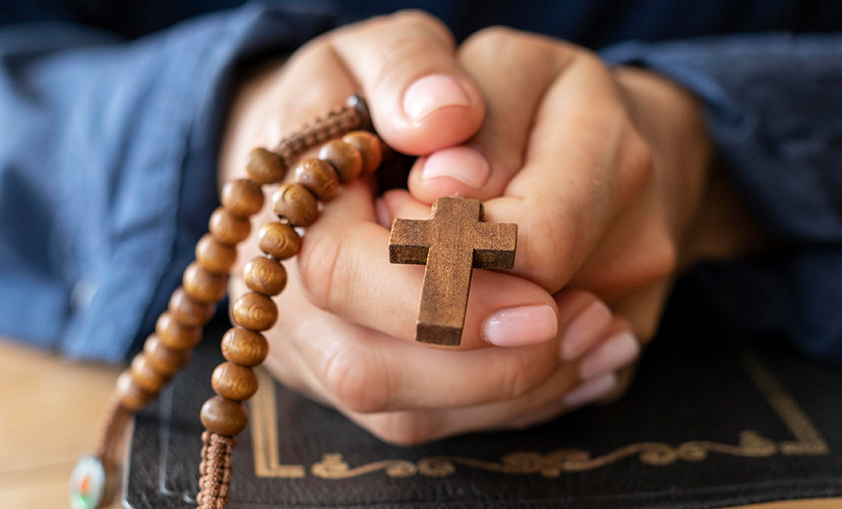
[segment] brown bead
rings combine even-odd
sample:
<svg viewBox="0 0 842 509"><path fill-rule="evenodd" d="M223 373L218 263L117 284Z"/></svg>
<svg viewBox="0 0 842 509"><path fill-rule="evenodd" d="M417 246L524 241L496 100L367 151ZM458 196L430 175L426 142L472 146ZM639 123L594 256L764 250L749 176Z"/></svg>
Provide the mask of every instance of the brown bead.
<svg viewBox="0 0 842 509"><path fill-rule="evenodd" d="M344 184L352 182L359 177L363 167L363 158L361 152L357 148L350 144L341 140L333 140L323 145L318 154L319 159L329 162L335 169L338 174L340 181Z"/></svg>
<svg viewBox="0 0 842 509"><path fill-rule="evenodd" d="M318 159L310 158L297 165L294 171L294 179L295 183L302 185L315 195L320 201L328 201L335 197L339 184L339 178L336 172L330 163Z"/></svg>
<svg viewBox="0 0 842 509"><path fill-rule="evenodd" d="M130 370L126 370L121 373L117 380L116 389L122 407L135 413L141 409L155 396L140 389L135 383Z"/></svg>
<svg viewBox="0 0 842 509"><path fill-rule="evenodd" d="M145 342L143 351L147 362L153 366L160 374L167 376L171 376L186 365L190 358L192 353L190 349L182 350L173 349L165 345L154 335L150 335Z"/></svg>
<svg viewBox="0 0 842 509"><path fill-rule="evenodd" d="M229 245L219 243L209 234L205 234L199 241L196 246L195 251L196 260L206 269L210 272L216 274L227 274L230 269L236 261L237 252L235 248Z"/></svg>
<svg viewBox="0 0 842 509"><path fill-rule="evenodd" d="M259 185L249 180L241 179L225 184L222 189L221 196L222 203L229 212L235 216L243 219L247 219L261 210L264 203L264 195Z"/></svg>
<svg viewBox="0 0 842 509"><path fill-rule="evenodd" d="M211 216L209 223L209 230L215 240L223 244L234 246L247 238L250 232L250 221L236 217L223 207L218 207Z"/></svg>
<svg viewBox="0 0 842 509"><path fill-rule="evenodd" d="M262 334L238 327L231 327L223 337L221 345L222 353L227 360L245 366L253 366L260 365L265 359L268 354L269 348L268 342Z"/></svg>
<svg viewBox="0 0 842 509"><path fill-rule="evenodd" d="M246 293L235 301L232 312L234 320L237 324L247 329L255 331L262 331L270 329L275 323L278 317L277 306L269 297L255 293Z"/></svg>
<svg viewBox="0 0 842 509"><path fill-rule="evenodd" d="M287 219L291 225L298 227L305 227L310 225L316 220L318 213L318 205L315 197L304 187L298 184L286 184L280 186L273 196L274 213Z"/></svg>
<svg viewBox="0 0 842 509"><path fill-rule="evenodd" d="M270 184L280 182L284 177L286 172L286 168L280 157L276 154L264 148L256 148L250 152L247 164L247 171L250 178L256 183L260 185Z"/></svg>
<svg viewBox="0 0 842 509"><path fill-rule="evenodd" d="M258 245L263 252L278 259L287 259L298 254L301 247L301 239L292 226L278 222L273 222L265 225L258 231Z"/></svg>
<svg viewBox="0 0 842 509"><path fill-rule="evenodd" d="M238 401L244 401L249 399L258 391L258 379L252 368L243 366L230 362L224 362L215 369L212 376L212 385L216 393L226 398Z"/></svg>
<svg viewBox="0 0 842 509"><path fill-rule="evenodd" d="M159 341L168 348L175 350L184 350L189 349L196 345L201 339L202 335L202 331L201 327L186 326L177 321L168 311L161 314L156 323L155 333Z"/></svg>
<svg viewBox="0 0 842 509"><path fill-rule="evenodd" d="M185 269L183 277L183 287L189 297L198 302L208 304L215 303L221 300L226 293L227 275L217 275L209 272L196 262L193 262Z"/></svg>
<svg viewBox="0 0 842 509"><path fill-rule="evenodd" d="M368 174L372 173L382 164L383 152L382 145L380 139L373 133L366 131L354 131L342 137L342 141L354 147L361 153L362 159L362 174Z"/></svg>
<svg viewBox="0 0 842 509"><path fill-rule="evenodd" d="M238 401L231 400L217 395L207 400L203 405L201 411L201 420L206 429L221 435L229 437L234 437L243 431L248 423L248 414L244 404Z"/></svg>
<svg viewBox="0 0 842 509"><path fill-rule="evenodd" d="M139 353L133 359L130 369L134 383L138 387L142 390L151 394L157 394L166 382L168 377L157 371L153 365L147 361L144 353Z"/></svg>
<svg viewBox="0 0 842 509"><path fill-rule="evenodd" d="M200 303L189 297L182 286L175 290L170 299L168 308L171 315L183 325L193 327L200 327L204 325L212 319L215 313L216 307L216 303Z"/></svg>
<svg viewBox="0 0 842 509"><path fill-rule="evenodd" d="M273 296L282 292L286 284L287 280L286 271L281 263L276 260L260 257L256 257L247 264L244 269L244 280L247 286L253 291L261 294Z"/></svg>

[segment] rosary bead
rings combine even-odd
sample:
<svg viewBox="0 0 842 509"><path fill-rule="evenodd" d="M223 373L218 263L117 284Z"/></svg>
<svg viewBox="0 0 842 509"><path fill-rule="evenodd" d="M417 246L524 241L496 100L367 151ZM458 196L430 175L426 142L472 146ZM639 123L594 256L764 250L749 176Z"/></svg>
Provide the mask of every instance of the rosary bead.
<svg viewBox="0 0 842 509"><path fill-rule="evenodd" d="M121 406L129 411L136 412L142 409L154 396L140 389L133 380L132 374L128 369L121 373L117 380L116 387Z"/></svg>
<svg viewBox="0 0 842 509"><path fill-rule="evenodd" d="M281 263L276 260L260 257L256 257L247 264L244 269L244 280L247 286L253 291L264 295L268 295L272 296L281 293L286 285L287 277L286 271Z"/></svg>
<svg viewBox="0 0 842 509"><path fill-rule="evenodd" d="M219 396L214 396L206 401L203 405L201 411L201 420L206 429L221 435L229 437L234 437L243 431L248 423L248 413L243 403Z"/></svg>
<svg viewBox="0 0 842 509"><path fill-rule="evenodd" d="M246 239L250 232L250 224L248 220L238 218L228 211L223 207L218 207L211 216L209 223L209 229L214 239L220 243L233 246Z"/></svg>
<svg viewBox="0 0 842 509"><path fill-rule="evenodd" d="M352 182L358 178L363 168L363 158L360 150L346 142L339 140L333 140L323 145L318 154L319 159L329 162L335 169L340 181L344 184Z"/></svg>
<svg viewBox="0 0 842 509"><path fill-rule="evenodd" d="M247 171L250 178L259 185L270 184L280 182L284 177L286 172L286 168L280 157L276 154L264 148L256 148L250 152L247 164Z"/></svg>
<svg viewBox="0 0 842 509"><path fill-rule="evenodd" d="M130 370L134 384L142 390L151 394L157 394L166 382L168 377L157 371L152 364L148 362L144 353L139 353L134 358L131 364Z"/></svg>
<svg viewBox="0 0 842 509"><path fill-rule="evenodd" d="M320 201L328 201L335 197L339 184L339 177L331 164L323 160L310 158L297 165L294 171L294 179L295 183L302 185L315 195Z"/></svg>
<svg viewBox="0 0 842 509"><path fill-rule="evenodd" d="M299 253L301 246L301 239L293 227L287 224L278 222L273 222L265 225L258 231L258 244L261 250L268 255L281 260L291 258Z"/></svg>
<svg viewBox="0 0 842 509"><path fill-rule="evenodd" d="M318 213L318 205L315 197L304 187L298 184L286 184L280 186L274 194L273 199L274 212L279 216L286 218L292 226L299 227L304 227L309 226L316 220Z"/></svg>
<svg viewBox="0 0 842 509"><path fill-rule="evenodd" d="M205 234L197 244L195 250L196 259L205 269L214 274L227 274L230 269L235 263L237 254L236 248L229 245L219 243L209 234Z"/></svg>
<svg viewBox="0 0 842 509"><path fill-rule="evenodd" d="M200 327L204 325L212 319L215 313L216 303L209 304L197 302L188 296L183 287L179 287L172 295L168 307L170 314L181 324L185 326L196 327Z"/></svg>
<svg viewBox="0 0 842 509"><path fill-rule="evenodd" d="M258 379L252 368L240 365L230 362L224 362L216 367L212 376L212 385L216 393L226 398L238 401L244 401L249 399L258 391Z"/></svg>
<svg viewBox="0 0 842 509"><path fill-rule="evenodd" d="M269 350L268 342L262 334L238 327L231 327L223 337L221 345L222 352L224 356L228 361L245 366L253 366L260 365L265 359Z"/></svg>
<svg viewBox="0 0 842 509"><path fill-rule="evenodd" d="M201 339L203 330L199 327L184 326L168 312L164 312L159 317L156 323L155 333L159 341L164 345L173 350L182 350L189 349L196 345Z"/></svg>
<svg viewBox="0 0 842 509"><path fill-rule="evenodd" d="M255 293L246 293L235 301L232 312L234 321L239 325L247 329L255 331L262 331L270 329L275 323L278 317L277 306L269 297Z"/></svg>
<svg viewBox="0 0 842 509"><path fill-rule="evenodd" d="M342 141L354 147L361 153L362 159L362 174L368 174L373 173L381 164L383 156L383 151L380 139L373 133L366 131L354 131L343 136Z"/></svg>
<svg viewBox="0 0 842 509"><path fill-rule="evenodd" d="M153 366L160 374L167 376L171 376L186 365L190 358L192 353L190 349L182 350L175 350L163 344L155 335L151 335L146 339L143 351L147 362Z"/></svg>
<svg viewBox="0 0 842 509"><path fill-rule="evenodd" d="M188 295L194 300L199 302L208 304L215 303L222 299L225 295L227 282L227 276L213 274L209 272L196 262L193 262L185 269L183 277L183 287Z"/></svg>
<svg viewBox="0 0 842 509"><path fill-rule="evenodd" d="M222 203L227 210L236 217L243 219L247 219L261 210L264 203L264 196L260 186L250 180L242 179L225 184L222 189L221 198Z"/></svg>

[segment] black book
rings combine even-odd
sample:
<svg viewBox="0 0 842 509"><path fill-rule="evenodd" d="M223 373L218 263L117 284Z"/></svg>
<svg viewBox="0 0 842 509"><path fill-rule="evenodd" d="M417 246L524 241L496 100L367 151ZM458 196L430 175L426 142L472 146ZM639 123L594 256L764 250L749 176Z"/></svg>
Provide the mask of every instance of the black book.
<svg viewBox="0 0 842 509"><path fill-rule="evenodd" d="M842 497L842 369L802 358L784 340L769 338L745 343L703 324L665 323L660 335L645 353L629 394L609 406L588 408L531 429L514 432L478 433L405 449L384 444L336 412L294 394L262 374L260 391L250 403L251 423L236 447L229 509L308 508L567 508L707 508L736 506L776 500ZM155 403L136 417L127 474L126 506L135 509L195 508L202 427L198 417L201 404L212 394L209 376L221 359L218 344L227 323L214 323L209 328L190 365Z"/></svg>

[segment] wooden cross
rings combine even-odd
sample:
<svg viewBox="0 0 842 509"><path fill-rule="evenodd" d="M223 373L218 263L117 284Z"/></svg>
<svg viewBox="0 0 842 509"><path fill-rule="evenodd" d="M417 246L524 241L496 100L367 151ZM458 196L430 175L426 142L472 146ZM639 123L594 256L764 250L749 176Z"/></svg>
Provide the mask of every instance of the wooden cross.
<svg viewBox="0 0 842 509"><path fill-rule="evenodd" d="M496 269L512 269L514 265L517 235L517 224L483 223L483 208L480 200L460 198L438 198L433 206L433 220L395 219L392 226L389 249L390 263L426 265L419 316L417 322L416 341L445 345L459 345L464 322L473 268Z"/></svg>

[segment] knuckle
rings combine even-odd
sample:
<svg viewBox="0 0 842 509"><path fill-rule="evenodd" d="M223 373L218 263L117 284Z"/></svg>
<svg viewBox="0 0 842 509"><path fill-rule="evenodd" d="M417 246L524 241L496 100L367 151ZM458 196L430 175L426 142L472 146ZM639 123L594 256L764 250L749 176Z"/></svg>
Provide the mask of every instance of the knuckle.
<svg viewBox="0 0 842 509"><path fill-rule="evenodd" d="M511 28L504 26L497 25L484 28L478 31L466 39L463 44L466 49L489 46L493 48L505 44L515 37L518 32Z"/></svg>
<svg viewBox="0 0 842 509"><path fill-rule="evenodd" d="M500 377L499 394L499 399L506 400L514 399L522 396L526 394L535 386L536 380L536 376L539 372L531 361L524 356L519 356L508 359Z"/></svg>
<svg viewBox="0 0 842 509"><path fill-rule="evenodd" d="M627 151L627 155L624 159L624 187L634 193L641 189L652 179L653 175L654 156L652 148L646 140L636 130L632 129L632 133L629 138Z"/></svg>
<svg viewBox="0 0 842 509"><path fill-rule="evenodd" d="M391 20L400 28L407 28L425 32L451 47L455 47L455 40L447 25L436 17L422 10L412 9L407 9L396 12L391 16Z"/></svg>
<svg viewBox="0 0 842 509"><path fill-rule="evenodd" d="M425 417L414 412L406 411L385 414L369 427L369 431L384 442L399 446L412 446L427 442L434 438L429 422Z"/></svg>
<svg viewBox="0 0 842 509"><path fill-rule="evenodd" d="M352 350L340 347L327 358L323 366L322 379L326 390L338 405L355 412L364 413L380 412L386 410L390 401L389 387L381 365L370 357L365 357Z"/></svg>

